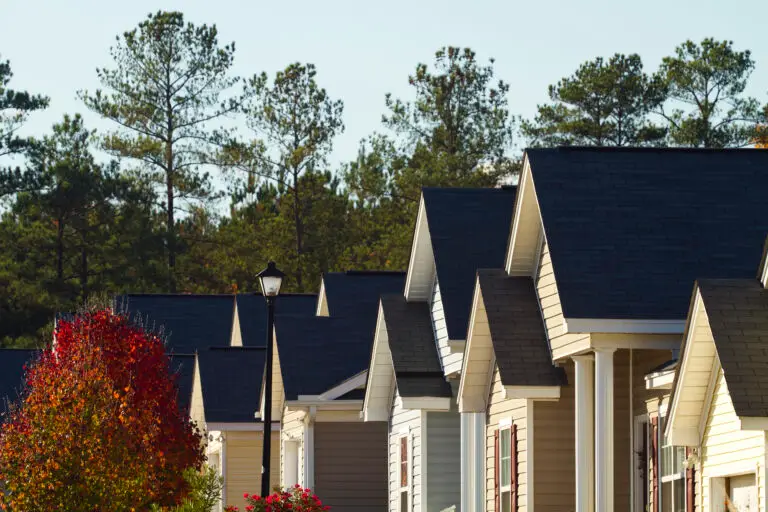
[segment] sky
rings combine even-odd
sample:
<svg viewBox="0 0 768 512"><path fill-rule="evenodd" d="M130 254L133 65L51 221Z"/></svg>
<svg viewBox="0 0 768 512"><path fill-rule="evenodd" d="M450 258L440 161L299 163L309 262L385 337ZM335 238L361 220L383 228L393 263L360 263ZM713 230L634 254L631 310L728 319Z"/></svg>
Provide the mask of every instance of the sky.
<svg viewBox="0 0 768 512"><path fill-rule="evenodd" d="M246 77L264 71L271 75L294 61L315 63L318 83L334 98L343 100L346 131L336 140L332 161L338 163L355 157L359 140L380 129L386 92L407 100L412 98L407 79L419 62L431 63L435 50L444 45L472 47L481 59L495 58L496 75L510 84L509 103L512 114L533 117L537 104L547 101L547 86L572 73L584 61L618 52L640 54L649 73L686 38L698 41L706 37L733 40L736 49L750 49L757 64L747 92L768 104L768 3L764 0L646 0L641 2L621 0L473 0L384 0L298 0L288 1L198 0L156 1L140 0L0 0L0 57L10 60L14 76L10 87L48 95L52 99L48 110L32 115L23 132L33 135L43 134L66 113L81 112L91 128L106 128L110 125L85 109L75 93L99 88L95 68L112 66L109 50L117 35L136 26L150 11L179 10L193 23L217 24L221 43L236 41L234 73Z"/></svg>

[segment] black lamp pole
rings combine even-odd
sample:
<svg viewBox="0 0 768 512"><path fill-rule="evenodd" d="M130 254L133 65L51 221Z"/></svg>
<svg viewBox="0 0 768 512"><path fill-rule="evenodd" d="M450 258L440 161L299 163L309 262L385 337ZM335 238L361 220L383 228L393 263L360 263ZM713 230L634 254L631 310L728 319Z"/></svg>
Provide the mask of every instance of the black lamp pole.
<svg viewBox="0 0 768 512"><path fill-rule="evenodd" d="M274 336L274 319L275 301L279 291L284 274L276 268L275 263L270 261L265 269L258 274L261 284L262 291L265 297L268 311L266 346L266 355L264 381L264 393L263 442L263 456L261 478L261 496L266 498L270 493L270 468L271 446L272 400Z"/></svg>
<svg viewBox="0 0 768 512"><path fill-rule="evenodd" d="M268 313L267 332L266 363L265 374L265 414L263 420L264 429L263 452L261 491L261 496L266 497L270 492L270 467L271 445L272 399L273 361L273 343L274 321L275 297L266 296Z"/></svg>

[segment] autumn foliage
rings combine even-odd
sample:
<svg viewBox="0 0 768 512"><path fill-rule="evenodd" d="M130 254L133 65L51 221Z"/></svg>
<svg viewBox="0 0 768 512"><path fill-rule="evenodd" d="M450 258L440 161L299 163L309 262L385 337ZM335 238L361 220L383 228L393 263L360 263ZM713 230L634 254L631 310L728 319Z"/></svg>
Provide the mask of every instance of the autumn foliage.
<svg viewBox="0 0 768 512"><path fill-rule="evenodd" d="M203 459L200 435L178 408L176 387L162 339L132 324L126 317L106 309L77 315L74 320L60 322L57 328L55 349L46 351L26 371L26 388L18 404L12 405L7 419L0 432L0 481L4 481L6 493L0 493L0 508L13 511L62 510L77 512L144 510L151 504L170 505L178 502L186 491L183 476L184 469L201 466Z"/></svg>
<svg viewBox="0 0 768 512"><path fill-rule="evenodd" d="M248 504L245 508L246 512L322 512L330 510L330 506L324 506L319 498L307 488L303 488L299 485L297 485L288 490L280 492L275 492L268 496L264 497L254 494L255 495L244 494L244 498ZM238 507L232 506L225 507L225 512L240 512Z"/></svg>

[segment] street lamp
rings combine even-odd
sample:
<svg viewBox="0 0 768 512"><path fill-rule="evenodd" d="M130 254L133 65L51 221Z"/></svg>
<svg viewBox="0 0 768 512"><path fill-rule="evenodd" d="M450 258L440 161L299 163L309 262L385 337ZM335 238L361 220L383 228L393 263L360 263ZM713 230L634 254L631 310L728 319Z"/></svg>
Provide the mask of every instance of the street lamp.
<svg viewBox="0 0 768 512"><path fill-rule="evenodd" d="M264 434L263 443L263 455L261 481L261 496L266 498L270 493L270 487L269 483L270 473L272 397L272 374L274 322L275 299L279 293L284 273L277 269L274 262L270 261L266 269L262 270L257 276L260 281L262 292L266 300L268 315L266 347L266 356L264 386L264 394L265 400L264 407L263 430Z"/></svg>

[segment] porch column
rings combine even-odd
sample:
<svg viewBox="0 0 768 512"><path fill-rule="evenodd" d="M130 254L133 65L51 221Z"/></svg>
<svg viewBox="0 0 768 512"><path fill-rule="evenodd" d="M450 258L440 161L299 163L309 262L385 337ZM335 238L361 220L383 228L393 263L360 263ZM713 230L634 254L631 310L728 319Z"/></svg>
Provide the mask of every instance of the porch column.
<svg viewBox="0 0 768 512"><path fill-rule="evenodd" d="M485 440L486 432L485 413L472 413L474 421L473 430L473 459L472 472L474 473L473 486L473 502L470 506L470 510L474 512L484 512L485 508L485 486L486 482L485 465Z"/></svg>
<svg viewBox="0 0 768 512"><path fill-rule="evenodd" d="M595 419L595 482L595 512L614 512L614 365L613 360L615 349L595 349L596 366L595 385L595 400L596 404Z"/></svg>
<svg viewBox="0 0 768 512"><path fill-rule="evenodd" d="M461 497L460 512L469 512L472 501L472 484L470 467L471 467L470 449L471 419L471 413L462 412L460 415L460 469L461 491Z"/></svg>
<svg viewBox="0 0 768 512"><path fill-rule="evenodd" d="M576 393L575 398L575 427L576 497L576 512L594 512L594 441L595 437L594 426L594 359L592 355L573 356L575 367Z"/></svg>

